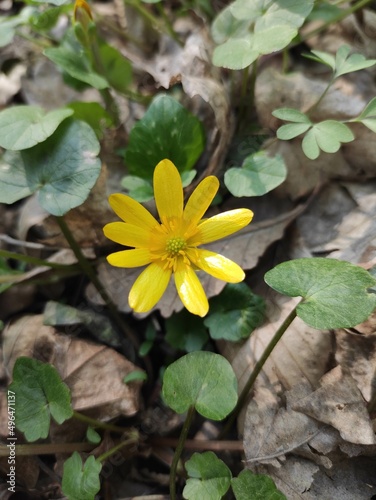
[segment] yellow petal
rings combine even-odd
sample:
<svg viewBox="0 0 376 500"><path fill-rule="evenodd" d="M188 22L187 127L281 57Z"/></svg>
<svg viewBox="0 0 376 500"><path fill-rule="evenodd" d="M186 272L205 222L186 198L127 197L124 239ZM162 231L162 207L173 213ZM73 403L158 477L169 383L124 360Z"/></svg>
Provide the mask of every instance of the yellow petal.
<svg viewBox="0 0 376 500"><path fill-rule="evenodd" d="M107 261L113 266L117 267L132 268L146 265L151 262L150 257L150 253L148 249L133 249L131 250L125 250L113 253L107 256Z"/></svg>
<svg viewBox="0 0 376 500"><path fill-rule="evenodd" d="M159 224L149 211L138 202L126 195L118 193L116 194L112 194L109 198L110 205L116 214L124 221L131 224L151 229Z"/></svg>
<svg viewBox="0 0 376 500"><path fill-rule="evenodd" d="M236 209L219 214L201 222L198 226L198 231L192 237L187 240L188 245L193 245L193 246L207 243L226 237L240 230L250 223L253 217L253 211L246 209Z"/></svg>
<svg viewBox="0 0 376 500"><path fill-rule="evenodd" d="M104 226L103 230L106 237L111 240L115 242L119 243L125 246L146 248L149 246L150 238L150 231L141 227L126 223L120 222L114 222L108 224Z"/></svg>
<svg viewBox="0 0 376 500"><path fill-rule="evenodd" d="M155 169L153 179L155 200L158 212L162 223L166 224L181 219L183 211L183 190L180 175L177 169L170 160L165 159L158 163Z"/></svg>
<svg viewBox="0 0 376 500"><path fill-rule="evenodd" d="M230 283L237 283L243 280L245 276L244 272L240 266L231 260L217 253L201 249L187 250L188 257L197 267L214 277Z"/></svg>
<svg viewBox="0 0 376 500"><path fill-rule="evenodd" d="M139 276L131 288L128 299L130 307L136 312L147 312L155 306L165 292L169 282L171 274L171 270L162 268L165 266L157 262L154 262L147 267Z"/></svg>
<svg viewBox="0 0 376 500"><path fill-rule="evenodd" d="M188 227L194 227L201 219L207 210L219 188L219 182L217 178L213 176L209 176L202 181L200 183L193 192L188 201L184 209L183 217L188 229Z"/></svg>
<svg viewBox="0 0 376 500"><path fill-rule="evenodd" d="M179 296L187 310L192 313L202 317L207 314L209 307L207 298L204 290L195 272L190 265L185 264L182 259L178 259L177 268L174 274L175 283Z"/></svg>

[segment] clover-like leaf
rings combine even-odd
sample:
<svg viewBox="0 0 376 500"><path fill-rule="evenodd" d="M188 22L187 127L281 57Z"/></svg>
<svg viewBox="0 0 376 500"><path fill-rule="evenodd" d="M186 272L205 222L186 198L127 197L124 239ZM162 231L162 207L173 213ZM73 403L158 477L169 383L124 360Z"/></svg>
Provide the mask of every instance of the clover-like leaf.
<svg viewBox="0 0 376 500"><path fill-rule="evenodd" d="M165 95L160 95L154 100L141 120L131 130L127 149L125 155L125 161L129 171L133 175L146 179L152 179L155 166L163 159L168 158L174 163L180 172L187 171L193 167L203 150L205 141L203 128L200 121L173 98Z"/></svg>
<svg viewBox="0 0 376 500"><path fill-rule="evenodd" d="M376 294L367 292L368 288L376 286L376 280L364 269L345 261L322 258L303 258L282 263L266 273L265 278L266 283L274 289L281 293L293 297L300 296L304 299L297 305L297 315L310 326L319 329L350 328L366 320L376 307Z"/></svg>
<svg viewBox="0 0 376 500"><path fill-rule="evenodd" d="M313 0L307 0L301 3L294 0L280 0L274 3L267 0L237 0L223 10L214 21L212 30L215 41L221 44L215 48L213 55L213 64L232 69L242 69L248 66L261 55L270 53L285 48L297 34L299 28L311 11L314 4Z"/></svg>
<svg viewBox="0 0 376 500"><path fill-rule="evenodd" d="M232 474L230 470L225 463L221 460L212 452L208 451L203 453L194 453L190 459L184 464L189 477L183 491L183 497L188 500L221 500L228 490L230 486Z"/></svg>
<svg viewBox="0 0 376 500"><path fill-rule="evenodd" d="M287 169L282 156L278 155L274 157L269 157L265 151L260 151L245 158L241 168L233 167L225 172L224 182L230 193L237 197L246 196L261 196L272 190L282 183L286 179L287 173Z"/></svg>
<svg viewBox="0 0 376 500"><path fill-rule="evenodd" d="M42 207L53 215L61 216L69 210L83 203L89 194L99 175L101 167L100 161L97 157L99 150L99 144L92 129L84 122L68 120L61 124L55 134L42 143L30 149L19 152L7 151L0 162L0 202L9 204L21 199L35 192Z"/></svg>
<svg viewBox="0 0 376 500"><path fill-rule="evenodd" d="M351 130L343 123L333 120L327 120L313 125L311 129L307 133L303 139L302 146L303 151L308 158L312 160L316 159L320 154L320 150L321 150L327 153L336 153L340 148L342 143L347 143L354 140L354 136Z"/></svg>
<svg viewBox="0 0 376 500"><path fill-rule="evenodd" d="M15 408L16 424L17 429L23 432L27 441L34 441L41 438L47 438L49 432L51 416L59 425L71 417L73 413L69 388L62 381L56 369L51 365L42 363L38 360L25 357L21 357L16 360L13 370L13 382L8 388L16 394L15 398L16 404Z"/></svg>
<svg viewBox="0 0 376 500"><path fill-rule="evenodd" d="M351 48L347 45L342 45L337 51L336 56L322 51L312 50L310 54L306 55L306 57L329 66L333 71L333 79L337 78L342 75L368 68L376 64L376 60L372 59L367 59L361 54L356 53L349 55Z"/></svg>
<svg viewBox="0 0 376 500"><path fill-rule="evenodd" d="M363 123L363 126L364 125L371 130L376 133L376 97L370 101L362 112L359 116L353 119L353 121L357 121Z"/></svg>
<svg viewBox="0 0 376 500"><path fill-rule="evenodd" d="M229 341L236 342L249 337L253 330L263 322L265 311L265 302L261 297L253 293L249 287L244 283L238 283L236 284L227 284L221 293L210 300L210 310L209 314L204 320L204 324L209 330L211 338L216 339L224 339Z"/></svg>
<svg viewBox="0 0 376 500"><path fill-rule="evenodd" d="M78 452L74 452L72 456L65 461L64 465L62 483L62 490L64 494L70 500L93 500L100 489L100 482L99 475L102 467L101 463L96 460L94 456L89 456L84 465L82 464L82 460Z"/></svg>
<svg viewBox="0 0 376 500"><path fill-rule="evenodd" d="M260 474L255 474L249 470L243 470L238 477L231 480L231 484L236 500L286 500L286 496L277 489L273 481L269 476Z"/></svg>
<svg viewBox="0 0 376 500"><path fill-rule="evenodd" d="M168 366L164 374L162 391L165 402L175 411L180 414L186 412L192 405L204 417L214 420L222 420L233 410L237 401L237 379L229 362L221 355L205 351L198 351L187 354Z"/></svg>
<svg viewBox="0 0 376 500"><path fill-rule="evenodd" d="M62 121L73 114L73 110L69 109L58 109L48 112L37 106L20 105L8 108L0 112L0 146L9 150L24 150L44 141L53 134Z"/></svg>

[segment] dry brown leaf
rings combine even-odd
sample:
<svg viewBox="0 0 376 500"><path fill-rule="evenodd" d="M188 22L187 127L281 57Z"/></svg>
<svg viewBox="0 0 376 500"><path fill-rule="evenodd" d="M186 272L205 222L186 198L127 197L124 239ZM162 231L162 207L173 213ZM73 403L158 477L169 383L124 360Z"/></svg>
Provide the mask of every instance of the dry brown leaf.
<svg viewBox="0 0 376 500"><path fill-rule="evenodd" d="M376 368L376 333L365 336L341 330L335 331L336 341L336 350L335 357L337 362L342 368L342 370L350 374L355 381L365 400L368 402L375 396L376 390L376 382L375 378Z"/></svg>
<svg viewBox="0 0 376 500"><path fill-rule="evenodd" d="M43 325L43 315L37 315L33 316L27 315L7 326L3 334L3 353L5 366L10 377L16 359L21 356L27 356L51 363L55 366L63 380L70 388L72 396L72 403L75 410L94 410L95 417L102 420L108 420L122 415L129 416L135 414L139 408L139 396L141 383L135 382L129 385L123 383L123 378L137 367L114 350L106 347L56 333L54 328Z"/></svg>
<svg viewBox="0 0 376 500"><path fill-rule="evenodd" d="M10 71L6 74L0 71L0 108L6 105L10 99L18 93L21 87L21 80L26 72L26 68L24 64L18 63L10 69Z"/></svg>
<svg viewBox="0 0 376 500"><path fill-rule="evenodd" d="M342 438L350 443L371 445L376 443L372 426L365 402L353 378L342 371L341 367L338 366L323 376L320 382L320 386L317 390L298 401L293 404L292 408L307 415L312 417L320 422L326 423L331 425L339 431Z"/></svg>

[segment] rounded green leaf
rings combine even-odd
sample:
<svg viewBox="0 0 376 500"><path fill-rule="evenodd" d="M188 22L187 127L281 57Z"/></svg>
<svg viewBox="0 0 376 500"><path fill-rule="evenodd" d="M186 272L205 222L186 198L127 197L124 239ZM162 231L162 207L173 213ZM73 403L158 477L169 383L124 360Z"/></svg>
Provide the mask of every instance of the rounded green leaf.
<svg viewBox="0 0 376 500"><path fill-rule="evenodd" d="M163 159L168 158L174 163L180 172L191 170L204 149L205 138L203 128L199 120L174 99L166 95L160 95L154 100L141 120L131 130L127 149L125 155L125 161L131 174L146 179L152 179L155 166Z"/></svg>
<svg viewBox="0 0 376 500"><path fill-rule="evenodd" d="M253 293L249 287L244 283L239 283L235 284L227 284L221 293L210 300L210 309L209 314L204 320L204 324L209 330L211 338L216 339L225 339L233 342L237 342L249 337L254 329L262 323L264 319L265 309L265 302L261 297Z"/></svg>
<svg viewBox="0 0 376 500"><path fill-rule="evenodd" d="M217 66L235 70L242 69L247 67L259 57L259 52L253 50L253 35L249 35L245 35L241 38L231 38L224 43L216 47L213 53L213 64Z"/></svg>
<svg viewBox="0 0 376 500"><path fill-rule="evenodd" d="M11 107L0 112L0 146L9 150L21 150L30 148L44 141L53 134L62 121L73 114L73 110L69 109L58 109L46 113L42 108L35 106L22 105Z"/></svg>
<svg viewBox="0 0 376 500"><path fill-rule="evenodd" d="M183 498L190 500L220 500L226 493L230 486L232 474L230 470L225 463L221 460L212 452L208 451L203 453L194 453L191 458L187 461L185 465L189 478L183 491Z"/></svg>
<svg viewBox="0 0 376 500"><path fill-rule="evenodd" d="M175 411L180 414L186 412L192 405L204 417L214 420L222 420L233 410L237 401L237 380L230 364L224 357L210 352L198 351L187 354L170 365L166 370L164 374L162 391L165 402Z"/></svg>
<svg viewBox="0 0 376 500"><path fill-rule="evenodd" d="M72 456L65 461L64 465L62 483L62 490L64 494L70 500L93 500L100 489L100 480L99 476L102 466L100 462L96 461L94 456L90 455L83 466L82 460L78 452L74 452Z"/></svg>
<svg viewBox="0 0 376 500"><path fill-rule="evenodd" d="M182 310L166 319L166 341L174 348L187 352L196 351L202 349L207 342L209 338L208 334L203 322L202 318L190 313L185 309Z"/></svg>
<svg viewBox="0 0 376 500"><path fill-rule="evenodd" d="M54 135L35 147L21 152L7 152L0 163L0 202L7 203L12 203L36 192L41 206L51 214L61 216L71 209L82 204L88 196L100 173L101 163L97 156L99 152L99 144L93 131L86 123L78 121L68 120L59 127Z"/></svg>
<svg viewBox="0 0 376 500"><path fill-rule="evenodd" d="M311 122L307 115L296 109L292 108L278 108L272 112L272 115L280 119L285 121L289 121L297 123L311 124Z"/></svg>
<svg viewBox="0 0 376 500"><path fill-rule="evenodd" d="M341 143L346 143L354 140L354 135L347 125L344 124L335 120L327 120L313 125L304 138L302 144L302 148L307 157L311 159L316 159L319 155L320 149L325 152L330 153L337 152L341 146Z"/></svg>
<svg viewBox="0 0 376 500"><path fill-rule="evenodd" d="M234 167L229 169L225 174L224 179L225 184L228 189L233 195L238 197L245 196L260 196L265 194L280 185L286 179L287 173L287 169L282 156L278 155L274 157L269 157L265 151L261 151L246 157L241 168Z"/></svg>
<svg viewBox="0 0 376 500"><path fill-rule="evenodd" d="M285 495L280 492L276 487L273 481L269 476L260 474L255 474L249 470L243 470L238 477L231 480L231 484L236 500L286 500Z"/></svg>
<svg viewBox="0 0 376 500"><path fill-rule="evenodd" d="M320 148L319 148L315 137L315 133L313 129L310 129L304 137L302 141L302 149L304 153L309 159L313 160L318 158L320 154Z"/></svg>
<svg viewBox="0 0 376 500"><path fill-rule="evenodd" d="M310 326L319 329L350 328L366 320L376 307L376 294L367 292L368 288L376 285L376 280L366 270L348 262L323 258L303 258L280 264L265 274L265 282L274 289L281 293L293 297L300 296L304 299L297 305L297 315Z"/></svg>
<svg viewBox="0 0 376 500"><path fill-rule="evenodd" d="M25 434L25 438L29 441L34 441L41 438L47 438L49 432L51 415L59 425L71 417L73 413L69 388L62 381L56 369L51 365L42 363L38 360L25 357L21 357L16 360L13 370L13 381L8 390L15 392L15 409L16 427Z"/></svg>
<svg viewBox="0 0 376 500"><path fill-rule="evenodd" d="M215 43L219 44L223 43L230 38L235 38L240 37L244 35L248 32L250 24L248 20L237 19L233 16L232 11L232 4L223 9L218 15L215 19L212 25L211 30L212 37Z"/></svg>

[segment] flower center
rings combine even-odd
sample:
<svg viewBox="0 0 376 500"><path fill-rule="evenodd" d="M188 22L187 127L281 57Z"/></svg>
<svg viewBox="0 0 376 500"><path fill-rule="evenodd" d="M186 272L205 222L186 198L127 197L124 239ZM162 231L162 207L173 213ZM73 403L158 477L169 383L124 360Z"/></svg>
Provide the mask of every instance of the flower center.
<svg viewBox="0 0 376 500"><path fill-rule="evenodd" d="M186 245L186 242L184 238L180 237L173 237L168 240L166 244L166 250L169 255L169 257L174 257L178 255L181 251L185 249Z"/></svg>

